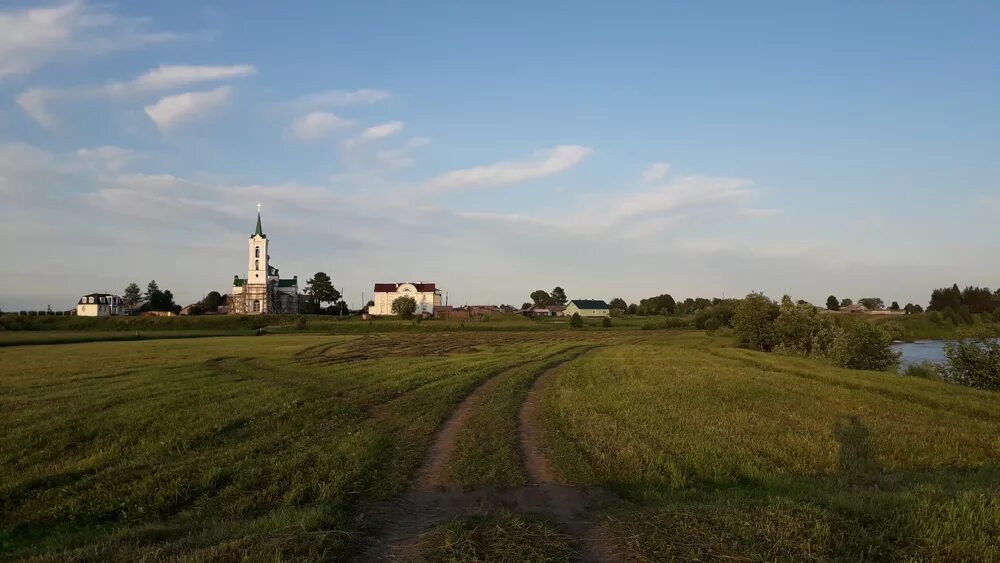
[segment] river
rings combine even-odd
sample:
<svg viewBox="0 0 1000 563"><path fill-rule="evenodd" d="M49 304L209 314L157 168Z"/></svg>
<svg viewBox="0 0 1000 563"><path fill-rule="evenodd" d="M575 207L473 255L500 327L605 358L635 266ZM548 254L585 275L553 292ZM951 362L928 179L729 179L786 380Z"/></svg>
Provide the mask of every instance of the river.
<svg viewBox="0 0 1000 563"><path fill-rule="evenodd" d="M934 340L927 341L903 342L893 344L891 349L901 353L900 367L904 368L910 365L928 361L940 364L943 364L946 360L944 349L946 341Z"/></svg>

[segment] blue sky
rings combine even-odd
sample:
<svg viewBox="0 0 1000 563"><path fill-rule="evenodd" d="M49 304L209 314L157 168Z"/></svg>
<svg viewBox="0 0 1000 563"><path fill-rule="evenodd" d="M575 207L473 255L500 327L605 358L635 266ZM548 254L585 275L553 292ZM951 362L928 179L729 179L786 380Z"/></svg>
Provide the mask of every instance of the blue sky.
<svg viewBox="0 0 1000 563"><path fill-rule="evenodd" d="M78 295L155 279L185 303L226 287L245 266L245 238L253 228L255 203L262 203L274 261L286 275L328 271L355 306L376 281L437 281L453 303L521 303L533 289L561 285L578 298L739 295L755 289L821 301L829 294L925 303L931 288L956 282L1000 286L996 218L1000 212L1000 8L996 3L538 3L299 2L293 9L266 2L97 3L80 0L68 3L0 3L0 236L7 244L0 276L0 308L69 307Z"/></svg>

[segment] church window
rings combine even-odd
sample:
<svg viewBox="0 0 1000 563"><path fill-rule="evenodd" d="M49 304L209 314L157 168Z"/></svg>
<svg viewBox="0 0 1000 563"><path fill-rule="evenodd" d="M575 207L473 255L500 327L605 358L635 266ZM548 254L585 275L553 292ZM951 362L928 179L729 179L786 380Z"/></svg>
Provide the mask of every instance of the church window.
<svg viewBox="0 0 1000 563"><path fill-rule="evenodd" d="M258 257L259 259L260 253L260 248L259 246L255 248L255 257Z"/></svg>
<svg viewBox="0 0 1000 563"><path fill-rule="evenodd" d="M255 260L254 264L254 268L255 270L259 270L259 260Z"/></svg>
<svg viewBox="0 0 1000 563"><path fill-rule="evenodd" d="M258 300L254 300L253 303L253 312L260 312L261 308L261 302Z"/></svg>

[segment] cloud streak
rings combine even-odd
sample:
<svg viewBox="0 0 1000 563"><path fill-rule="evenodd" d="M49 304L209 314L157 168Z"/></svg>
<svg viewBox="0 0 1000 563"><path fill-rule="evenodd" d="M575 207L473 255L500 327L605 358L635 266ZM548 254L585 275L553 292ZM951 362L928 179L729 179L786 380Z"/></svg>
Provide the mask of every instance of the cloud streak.
<svg viewBox="0 0 1000 563"><path fill-rule="evenodd" d="M301 141L315 141L326 137L336 130L352 127L354 123L329 112L313 112L293 120L286 130L288 136Z"/></svg>
<svg viewBox="0 0 1000 563"><path fill-rule="evenodd" d="M491 188L504 186L558 174L576 166L595 152L591 148L577 145L564 145L535 153L530 159L508 161L456 170L433 177L424 183L429 190L436 192L458 191L474 188Z"/></svg>
<svg viewBox="0 0 1000 563"><path fill-rule="evenodd" d="M190 92L164 97L155 103L144 108L147 115L161 131L166 131L174 128L179 125L223 107L228 104L232 90L230 86L221 86L211 90L198 92Z"/></svg>

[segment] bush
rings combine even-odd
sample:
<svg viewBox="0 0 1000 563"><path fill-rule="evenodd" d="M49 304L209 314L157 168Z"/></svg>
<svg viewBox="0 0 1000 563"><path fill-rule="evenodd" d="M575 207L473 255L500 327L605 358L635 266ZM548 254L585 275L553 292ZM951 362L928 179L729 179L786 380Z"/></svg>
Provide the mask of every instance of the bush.
<svg viewBox="0 0 1000 563"><path fill-rule="evenodd" d="M605 328L609 328L613 325L612 324L611 318L607 317L604 317L601 322L601 326Z"/></svg>
<svg viewBox="0 0 1000 563"><path fill-rule="evenodd" d="M830 359L838 366L852 369L882 371L887 370L898 363L899 355L891 350L892 339L890 335L879 326L865 322L854 322L840 329L834 338L829 353Z"/></svg>
<svg viewBox="0 0 1000 563"><path fill-rule="evenodd" d="M570 326L574 328L583 328L583 320L578 313L574 313L571 318L570 322Z"/></svg>
<svg viewBox="0 0 1000 563"><path fill-rule="evenodd" d="M941 314L937 311L931 311L926 314L926 318L931 322L938 325L942 325L944 320Z"/></svg>
<svg viewBox="0 0 1000 563"><path fill-rule="evenodd" d="M736 304L732 322L734 330L741 346L762 351L771 351L777 343L777 336L774 322L779 313L778 305L761 293L752 293Z"/></svg>
<svg viewBox="0 0 1000 563"><path fill-rule="evenodd" d="M691 325L689 321L685 319L676 317L660 317L645 321L641 326L642 330L658 330L671 329L690 328Z"/></svg>
<svg viewBox="0 0 1000 563"><path fill-rule="evenodd" d="M307 320L305 316L297 315L295 323L295 328L298 330L304 330L307 325Z"/></svg>
<svg viewBox="0 0 1000 563"><path fill-rule="evenodd" d="M944 378L951 382L979 389L996 391L1000 390L1000 341L994 336L982 332L972 336L964 336L957 341L946 344L945 351L947 361L944 371Z"/></svg>
<svg viewBox="0 0 1000 563"><path fill-rule="evenodd" d="M731 300L727 301L723 301L713 306L698 310L694 316L694 325L697 329L712 331L722 327L731 327L733 317L735 313L735 302Z"/></svg>
<svg viewBox="0 0 1000 563"><path fill-rule="evenodd" d="M789 354L822 357L826 357L838 329L829 316L817 314L816 309L807 303L803 304L793 303L787 295L782 301L777 319L773 322L778 343L774 351Z"/></svg>
<svg viewBox="0 0 1000 563"><path fill-rule="evenodd" d="M408 319L412 318L416 310L417 306L415 299L411 297L404 296L398 297L392 302L391 308L391 312L403 319Z"/></svg>
<svg viewBox="0 0 1000 563"><path fill-rule="evenodd" d="M908 376L934 380L941 380L942 378L940 367L939 365L929 361L924 361L919 363L909 365L903 370L902 374Z"/></svg>

